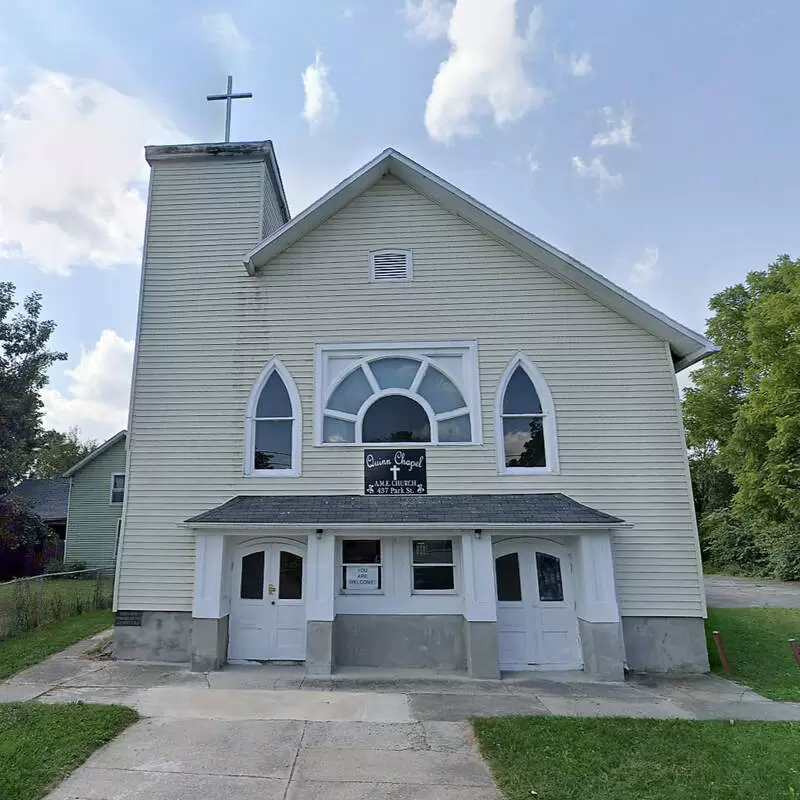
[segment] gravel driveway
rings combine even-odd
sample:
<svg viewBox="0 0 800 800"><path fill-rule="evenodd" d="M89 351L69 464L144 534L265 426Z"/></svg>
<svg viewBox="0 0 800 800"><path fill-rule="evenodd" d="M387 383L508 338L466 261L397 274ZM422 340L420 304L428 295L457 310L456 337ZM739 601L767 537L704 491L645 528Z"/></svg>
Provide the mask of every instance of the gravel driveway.
<svg viewBox="0 0 800 800"><path fill-rule="evenodd" d="M708 607L729 608L760 607L800 608L800 583L784 583L770 580L712 575L707 575L704 580Z"/></svg>

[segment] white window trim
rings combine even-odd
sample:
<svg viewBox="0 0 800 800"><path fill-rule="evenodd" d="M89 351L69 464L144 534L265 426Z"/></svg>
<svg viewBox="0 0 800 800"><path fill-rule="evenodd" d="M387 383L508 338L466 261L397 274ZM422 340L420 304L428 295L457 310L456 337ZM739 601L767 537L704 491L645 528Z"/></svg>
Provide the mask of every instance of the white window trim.
<svg viewBox="0 0 800 800"><path fill-rule="evenodd" d="M520 351L510 361L499 381L495 404L495 423L498 472L504 475L556 475L560 473L555 407L546 380L536 365ZM543 427L546 463L546 467L507 467L505 463L505 453L503 431L503 402L506 390L511 377L518 366L522 367L530 379L538 395L542 410Z"/></svg>
<svg viewBox="0 0 800 800"><path fill-rule="evenodd" d="M120 476L125 477L125 472L115 472L111 474L110 479L109 506L110 505L120 506L124 501L124 496L127 489L127 485L123 485L122 492L123 490L123 499L118 501L113 500L115 486L114 486L115 478Z"/></svg>
<svg viewBox="0 0 800 800"><path fill-rule="evenodd" d="M279 358L275 357L264 367L253 385L248 401L245 418L245 432L244 475L248 477L264 477L268 478L297 477L301 476L302 434L302 410L300 398L296 385L290 374ZM283 381L289 396L292 409L292 467L288 469L256 469L254 465L254 455L256 419L255 415L261 391L273 372L277 372Z"/></svg>
<svg viewBox="0 0 800 800"><path fill-rule="evenodd" d="M460 576L458 566L460 554L457 550L460 540L452 536L412 536L408 537L411 595L431 595L435 596L448 595L458 595L460 591ZM414 588L414 568L425 566L453 566L453 588L439 590L435 589L419 590ZM451 541L452 563L439 562L435 563L417 564L414 560L414 542L425 539Z"/></svg>
<svg viewBox="0 0 800 800"><path fill-rule="evenodd" d="M412 251L404 248L383 248L376 250L370 251L368 255L369 273L369 278L371 283L379 284L386 283L400 283L413 281L413 260ZM374 260L376 256L384 254L400 254L405 256L408 267L407 276L400 278L384 278L379 280L375 278L375 265Z"/></svg>
<svg viewBox="0 0 800 800"><path fill-rule="evenodd" d="M338 589L338 594L346 596L380 596L386 594L385 587L387 572L385 541L379 536L344 536L337 539L336 582ZM342 580L344 566L380 566L381 588L376 590L349 590L344 588ZM357 565L343 561L343 544L345 540L350 541L357 541L361 540L370 541L379 541L380 547L381 561L377 564L363 564Z"/></svg>
<svg viewBox="0 0 800 800"><path fill-rule="evenodd" d="M406 446L473 447L483 445L477 350L477 343L473 341L415 342L390 343L316 344L315 397L315 446L340 448L345 447L397 448L401 444ZM420 404L428 415L431 425L431 442L385 443L361 442L361 434L364 415L379 398L392 395L407 396ZM323 427L327 401L342 381L357 369L363 367L368 380L376 391L366 399L356 414L328 410L326 415L355 423L355 442L323 442ZM419 386L429 366L441 372L460 390L466 404L463 408L436 414L426 400L413 391ZM418 360L423 363L409 389L396 389L378 390L368 363L381 358L403 358ZM470 415L471 440L467 442L438 442L438 423L467 413ZM336 379L326 394L324 382L325 360L329 354L344 355L352 352L358 359ZM456 351L463 357L464 373L463 385L445 368L436 362L436 358L424 353L439 350L443 355L451 355L446 351Z"/></svg>

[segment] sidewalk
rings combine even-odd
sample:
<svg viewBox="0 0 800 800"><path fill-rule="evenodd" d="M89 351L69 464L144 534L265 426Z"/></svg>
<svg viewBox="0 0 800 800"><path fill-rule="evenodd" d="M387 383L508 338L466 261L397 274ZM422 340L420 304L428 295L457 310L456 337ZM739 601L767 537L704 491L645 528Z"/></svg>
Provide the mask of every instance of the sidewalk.
<svg viewBox="0 0 800 800"><path fill-rule="evenodd" d="M52 794L50 800L181 800L188 797L299 800L498 800L490 774L476 752L467 720L472 716L531 715L610 716L698 719L800 720L800 704L776 703L721 678L652 679L646 676L626 683L595 683L580 674L516 674L501 680L480 680L442 674L353 670L328 678L306 677L302 667L231 666L220 672L197 674L179 666L90 660L85 654L102 640L103 634L62 652L0 684L0 701L22 700L118 703L136 708L144 719L97 752Z"/></svg>

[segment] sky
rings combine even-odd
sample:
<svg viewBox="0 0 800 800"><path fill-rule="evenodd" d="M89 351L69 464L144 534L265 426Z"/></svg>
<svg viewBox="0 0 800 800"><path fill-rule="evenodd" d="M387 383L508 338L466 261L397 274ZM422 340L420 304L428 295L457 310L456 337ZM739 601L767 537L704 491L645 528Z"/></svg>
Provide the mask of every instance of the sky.
<svg viewBox="0 0 800 800"><path fill-rule="evenodd" d="M36 290L44 295L44 315L58 323L51 345L70 356L52 367L44 396L46 425L63 431L77 425L85 438L105 439L126 425L148 180L143 145L221 141L224 130L224 103L205 101L205 95L224 92L227 73L234 74L234 90L253 92L254 98L233 103L232 141L273 140L293 215L385 148L394 147L536 235L569 253L682 323L703 332L711 295L768 265L779 254L800 251L800 172L796 45L800 8L796 0L674 0L670 3L620 0L242 0L228 2L133 0L4 0L0 28L0 279L16 284L18 298Z"/></svg>

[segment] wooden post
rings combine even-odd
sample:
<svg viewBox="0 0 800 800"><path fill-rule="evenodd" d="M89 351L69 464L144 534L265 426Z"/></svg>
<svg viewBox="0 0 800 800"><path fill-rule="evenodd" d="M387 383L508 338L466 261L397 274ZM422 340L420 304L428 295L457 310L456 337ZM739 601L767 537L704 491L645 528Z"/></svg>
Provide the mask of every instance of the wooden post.
<svg viewBox="0 0 800 800"><path fill-rule="evenodd" d="M723 668L726 673L729 677L732 673L723 639L719 631L712 631L712 633Z"/></svg>
<svg viewBox="0 0 800 800"><path fill-rule="evenodd" d="M797 642L794 638L790 638L788 641L793 654L795 659L800 667L800 649Z"/></svg>

